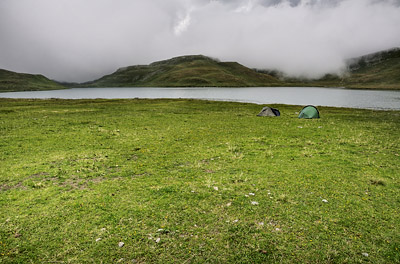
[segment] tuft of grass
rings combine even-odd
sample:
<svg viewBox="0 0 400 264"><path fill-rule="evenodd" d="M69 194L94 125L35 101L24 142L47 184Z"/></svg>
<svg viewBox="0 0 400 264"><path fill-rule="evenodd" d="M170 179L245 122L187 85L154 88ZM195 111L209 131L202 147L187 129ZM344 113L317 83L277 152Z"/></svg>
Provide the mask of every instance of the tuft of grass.
<svg viewBox="0 0 400 264"><path fill-rule="evenodd" d="M277 200L278 201L283 202L281 203L285 203L289 202L288 196L284 194L283 194L279 195L279 196Z"/></svg>
<svg viewBox="0 0 400 264"><path fill-rule="evenodd" d="M379 185L384 186L386 185L384 180L378 179L371 179L370 182L372 185Z"/></svg>
<svg viewBox="0 0 400 264"><path fill-rule="evenodd" d="M400 263L399 245L400 213L399 142L400 116L399 111L382 111L321 107L321 120L306 120L296 118L301 106L272 105L285 114L278 118L261 118L256 116L263 106L241 103L186 100L25 100L0 99L0 263L268 263Z"/></svg>

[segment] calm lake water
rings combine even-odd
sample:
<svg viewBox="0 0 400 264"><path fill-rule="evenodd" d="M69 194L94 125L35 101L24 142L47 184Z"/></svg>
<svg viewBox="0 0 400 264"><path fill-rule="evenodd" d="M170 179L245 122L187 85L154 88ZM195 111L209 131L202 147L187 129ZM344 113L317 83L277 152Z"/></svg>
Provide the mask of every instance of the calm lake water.
<svg viewBox="0 0 400 264"><path fill-rule="evenodd" d="M7 98L43 98L78 99L91 99L102 98L106 99L129 98L183 98L217 100L247 102L262 104L272 104L276 103L298 105L309 105L343 107L373 109L400 110L400 91L360 90L354 90L339 88L292 87L258 87L256 88L77 88L62 90L23 92L0 93L0 97Z"/></svg>

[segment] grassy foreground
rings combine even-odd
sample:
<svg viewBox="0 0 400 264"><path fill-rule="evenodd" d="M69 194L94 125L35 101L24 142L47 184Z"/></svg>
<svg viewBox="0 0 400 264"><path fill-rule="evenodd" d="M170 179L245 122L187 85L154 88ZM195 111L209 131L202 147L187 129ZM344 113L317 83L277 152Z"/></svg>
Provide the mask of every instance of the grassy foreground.
<svg viewBox="0 0 400 264"><path fill-rule="evenodd" d="M263 106L251 104L186 100L26 100L0 99L0 263L283 263L400 263L400 112L359 110L320 107L321 120L296 119L300 106L275 105L282 113L282 117L270 118L255 117Z"/></svg>

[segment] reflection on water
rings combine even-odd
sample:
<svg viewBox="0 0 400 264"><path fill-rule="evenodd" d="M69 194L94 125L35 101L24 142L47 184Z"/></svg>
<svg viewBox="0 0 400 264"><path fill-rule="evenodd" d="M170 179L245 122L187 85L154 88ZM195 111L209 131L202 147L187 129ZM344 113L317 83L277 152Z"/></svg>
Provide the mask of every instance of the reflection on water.
<svg viewBox="0 0 400 264"><path fill-rule="evenodd" d="M400 91L360 90L355 90L336 88L294 87L268 87L246 88L216 88L213 87L209 88L77 88L62 90L25 92L0 93L0 97L11 98L49 98L72 99L91 99L102 98L106 99L127 98L181 98L202 99L247 102L262 104L282 103L283 104L329 106L359 108L400 110Z"/></svg>

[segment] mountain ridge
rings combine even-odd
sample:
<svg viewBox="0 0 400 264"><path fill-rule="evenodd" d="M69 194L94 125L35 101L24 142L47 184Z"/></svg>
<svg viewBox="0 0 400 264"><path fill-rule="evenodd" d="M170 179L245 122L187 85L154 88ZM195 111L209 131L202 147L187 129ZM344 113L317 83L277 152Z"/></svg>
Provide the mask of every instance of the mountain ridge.
<svg viewBox="0 0 400 264"><path fill-rule="evenodd" d="M148 65L138 65L123 67L112 73L93 81L81 84L80 87L154 87L184 87L188 86L199 87L209 86L222 87L242 87L264 85L277 85L281 82L277 78L267 74L261 74L242 65L236 62L220 62L219 60L202 55L185 55L165 60L154 62Z"/></svg>
<svg viewBox="0 0 400 264"><path fill-rule="evenodd" d="M390 49L365 55L354 59L349 65L349 70L351 74L349 76L345 76L344 80L346 87L353 88L397 89L400 89L400 47Z"/></svg>
<svg viewBox="0 0 400 264"><path fill-rule="evenodd" d="M19 73L3 69L0 69L0 92L26 91L54 90L59 89L65 89L66 87L40 74Z"/></svg>
<svg viewBox="0 0 400 264"><path fill-rule="evenodd" d="M297 78L287 77L282 73L276 70L250 69L236 62L224 62L202 55L189 55L176 57L166 60L154 62L148 65L139 65L120 68L115 72L90 82L83 83L78 87L176 87L187 86L198 87L204 86L221 87L290 86L342 87L360 89L391 89L400 90L400 48L394 48L365 55L347 60L347 72L342 75L328 74L318 79Z"/></svg>
<svg viewBox="0 0 400 264"><path fill-rule="evenodd" d="M220 60L202 55L187 55L154 62L147 65L134 65L119 68L114 72L95 80L83 83L64 83L53 81L40 74L34 74L18 73L0 69L0 92L50 90L77 87L206 87L278 87L287 86L298 87L305 86L328 87L341 87L359 89L387 89L400 90L400 47L394 48L365 55L347 60L347 72L342 75L328 74L318 79L295 78L287 77L281 72L275 70L251 69L237 62L221 62Z"/></svg>

